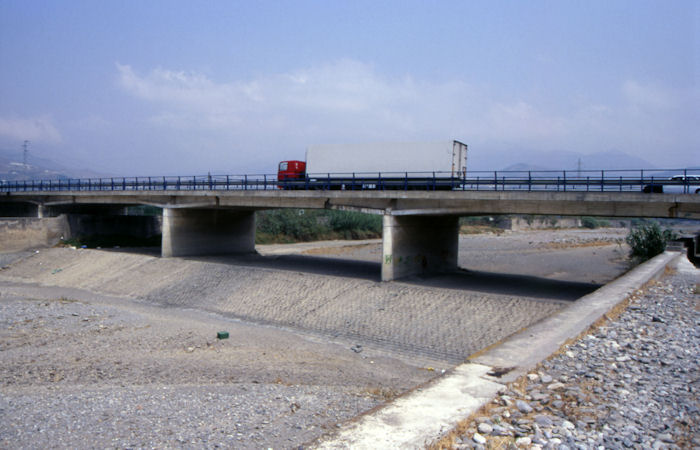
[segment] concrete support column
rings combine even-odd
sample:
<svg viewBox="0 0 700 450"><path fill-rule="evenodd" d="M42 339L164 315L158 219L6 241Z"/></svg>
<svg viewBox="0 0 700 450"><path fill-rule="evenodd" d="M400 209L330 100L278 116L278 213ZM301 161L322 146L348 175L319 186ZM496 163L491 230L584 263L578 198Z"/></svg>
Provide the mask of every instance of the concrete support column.
<svg viewBox="0 0 700 450"><path fill-rule="evenodd" d="M446 272L456 270L457 266L459 230L459 218L455 216L394 216L386 214L383 218L383 241L382 280L387 281L418 274L434 272Z"/></svg>
<svg viewBox="0 0 700 450"><path fill-rule="evenodd" d="M162 257L242 253L255 252L255 211L226 210L222 209L163 208L162 237Z"/></svg>

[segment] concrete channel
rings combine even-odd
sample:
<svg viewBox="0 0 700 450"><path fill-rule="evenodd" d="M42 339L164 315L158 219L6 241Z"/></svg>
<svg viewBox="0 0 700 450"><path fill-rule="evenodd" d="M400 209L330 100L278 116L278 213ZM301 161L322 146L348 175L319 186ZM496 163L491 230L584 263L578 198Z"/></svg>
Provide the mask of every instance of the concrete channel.
<svg viewBox="0 0 700 450"><path fill-rule="evenodd" d="M667 251L593 292L581 298L569 306L480 353L441 377L400 397L390 404L369 413L346 425L334 434L323 438L314 444L314 448L325 449L423 448L428 444L435 441L488 402L509 383L524 375L531 369L557 351L569 340L582 334L607 312L623 301L647 283L663 274L666 267L680 257L680 252ZM500 376L491 376L495 372L504 374Z"/></svg>

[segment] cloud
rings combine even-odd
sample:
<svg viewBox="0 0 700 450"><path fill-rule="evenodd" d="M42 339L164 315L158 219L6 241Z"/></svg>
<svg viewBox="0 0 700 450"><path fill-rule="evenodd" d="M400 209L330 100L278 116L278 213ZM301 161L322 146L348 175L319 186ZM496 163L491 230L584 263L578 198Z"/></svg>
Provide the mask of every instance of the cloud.
<svg viewBox="0 0 700 450"><path fill-rule="evenodd" d="M654 109L661 109L665 110L677 106L679 102L678 94L669 89L666 89L656 85L648 84L643 84L635 80L626 80L622 86L622 92L629 105L635 108Z"/></svg>
<svg viewBox="0 0 700 450"><path fill-rule="evenodd" d="M62 141L61 135L50 117L46 116L40 116L31 118L5 117L0 117L0 136L18 140L29 140L34 142L57 143Z"/></svg>
<svg viewBox="0 0 700 450"><path fill-rule="evenodd" d="M448 122L449 106L444 109L440 106L454 104L455 100L468 95L468 89L462 83L448 83L440 85L416 82L410 76L393 79L380 76L371 65L352 60L343 59L332 63L246 81L216 83L201 74L155 69L144 75L139 75L128 65L117 65L120 86L131 95L157 106L161 110L152 116L154 122L164 126L191 127L236 130L265 128L272 131L297 130L314 131L321 125L336 129L341 126L359 128L369 133L399 134L408 128L432 121L423 120L438 113Z"/></svg>
<svg viewBox="0 0 700 450"><path fill-rule="evenodd" d="M350 59L341 59L332 62L252 79L216 82L204 74L158 68L142 74L127 65L117 64L118 80L123 91L154 108L149 118L152 124L172 130L209 133L214 132L232 141L272 147L273 143L302 148L312 143L390 140L461 139L485 148L495 143L514 149L528 147L543 150L567 150L591 153L611 148L618 148L638 155L651 154L658 145L686 149L697 143L697 132L688 131L698 97L697 91L676 90L632 80L620 81L618 97L597 98L594 92L589 97L553 98L527 96L506 98L492 87L472 85L462 80L429 81L417 79L410 75L390 76L379 72L373 65Z"/></svg>

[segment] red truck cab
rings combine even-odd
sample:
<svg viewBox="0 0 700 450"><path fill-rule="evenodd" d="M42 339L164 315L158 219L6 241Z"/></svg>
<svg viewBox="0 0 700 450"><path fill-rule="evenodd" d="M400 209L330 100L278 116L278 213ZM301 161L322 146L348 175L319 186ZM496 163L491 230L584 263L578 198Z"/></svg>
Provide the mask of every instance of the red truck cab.
<svg viewBox="0 0 700 450"><path fill-rule="evenodd" d="M278 181L304 180L306 175L306 163L303 161L293 160L288 161L283 161L279 163L278 176Z"/></svg>

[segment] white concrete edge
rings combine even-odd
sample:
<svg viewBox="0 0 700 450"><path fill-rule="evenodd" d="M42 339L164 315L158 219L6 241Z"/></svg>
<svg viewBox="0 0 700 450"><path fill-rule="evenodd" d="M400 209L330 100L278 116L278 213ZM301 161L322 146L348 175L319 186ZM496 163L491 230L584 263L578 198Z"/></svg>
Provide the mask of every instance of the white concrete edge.
<svg viewBox="0 0 700 450"><path fill-rule="evenodd" d="M430 384L396 400L371 414L363 416L356 422L351 423L330 438L317 444L315 448L324 449L342 449L349 448L363 450L393 448L423 448L436 437L452 429L459 422L492 398L503 388L502 384L482 378L491 368L482 365L474 364L462 364L449 374Z"/></svg>
<svg viewBox="0 0 700 450"><path fill-rule="evenodd" d="M624 275L576 301L567 307L528 328L513 335L497 346L474 358L472 362L494 367L512 368L509 372L498 380L506 383L514 380L558 350L568 340L577 336L585 331L605 314L648 282L663 273L667 265L679 257L680 253L667 251L636 267Z"/></svg>
<svg viewBox="0 0 700 450"><path fill-rule="evenodd" d="M662 274L667 265L680 256L678 252L666 252L637 267L621 277L580 299L568 307L531 327L513 335L505 341L469 362L459 365L450 373L342 427L338 432L315 443L313 448L324 449L347 449L424 448L457 426L460 421L465 419L491 400L504 388L506 383L513 381L558 350L569 339L577 336L586 330L608 311L651 280ZM504 377L497 378L486 375L495 367L512 368Z"/></svg>

